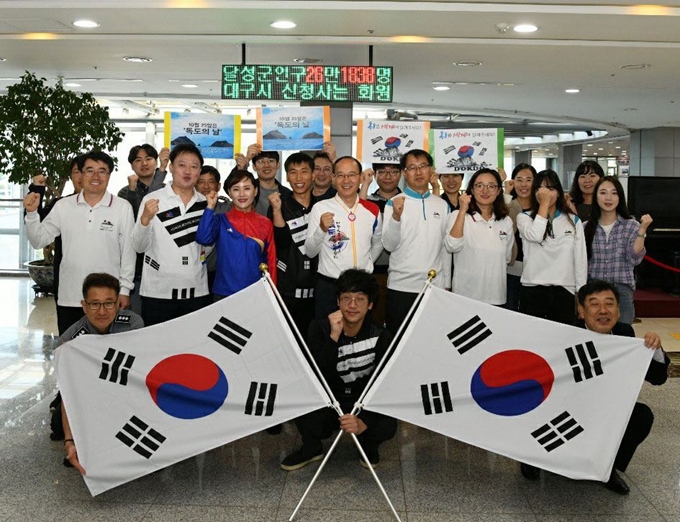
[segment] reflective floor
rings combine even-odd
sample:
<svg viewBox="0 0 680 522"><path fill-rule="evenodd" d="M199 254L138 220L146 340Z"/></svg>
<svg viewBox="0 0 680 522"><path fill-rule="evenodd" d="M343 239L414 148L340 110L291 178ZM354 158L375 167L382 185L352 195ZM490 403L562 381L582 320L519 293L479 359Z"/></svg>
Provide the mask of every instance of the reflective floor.
<svg viewBox="0 0 680 522"><path fill-rule="evenodd" d="M293 424L285 424L283 433L273 437L262 432L92 498L77 472L62 465L63 445L49 440L49 405L55 388L49 345L57 330L52 298L35 298L28 279L0 278L0 516L0 520L59 521L133 520L156 521L180 520L197 521L283 521L289 518L318 464L288 474L278 468L279 461L299 443ZM680 379L671 379L662 387L643 386L642 400L651 406L657 418L650 437L639 449L625 476L632 490L629 496L621 497L597 483L573 481L544 472L539 483L528 482L519 474L518 463L402 422L397 437L383 446L377 472L403 521L527 521L536 520L565 521L663 521L680 521ZM344 438L296 518L301 521L377 521L394 519L368 471L362 468L349 439ZM680 332L680 319L647 319L635 326L638 333L653 329L661 333L665 348L680 352L680 341L671 336Z"/></svg>

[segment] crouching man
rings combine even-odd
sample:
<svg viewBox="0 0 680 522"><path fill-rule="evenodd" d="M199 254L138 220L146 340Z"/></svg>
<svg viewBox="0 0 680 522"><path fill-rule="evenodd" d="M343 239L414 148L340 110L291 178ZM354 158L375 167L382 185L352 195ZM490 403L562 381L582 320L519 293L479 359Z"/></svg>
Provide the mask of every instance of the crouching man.
<svg viewBox="0 0 680 522"><path fill-rule="evenodd" d="M310 326L308 340L311 353L339 403L342 411L351 411L389 345L392 338L389 332L373 324L368 313L373 307L378 293L378 286L373 276L363 270L349 269L342 273L337 280L337 303L340 309L330 314L327 319L313 321ZM373 468L380 460L378 448L381 443L392 438L396 434L397 420L371 411L362 411L357 415L345 414L339 418L334 410L326 408L307 414L295 420L302 439L302 448L286 457L281 463L281 468L287 471L299 469L323 458L322 439L327 437L338 425L344 432L356 434Z"/></svg>
<svg viewBox="0 0 680 522"><path fill-rule="evenodd" d="M86 277L82 287L83 299L81 303L85 316L70 327L57 340L58 346L84 334L93 334L100 335L124 332L141 328L145 325L140 316L129 310L119 309L119 299L120 285L118 279L106 273L92 273ZM63 402L60 401L61 420L65 439L64 444L66 455L64 465L77 468L84 475L85 471L80 464L65 408Z"/></svg>

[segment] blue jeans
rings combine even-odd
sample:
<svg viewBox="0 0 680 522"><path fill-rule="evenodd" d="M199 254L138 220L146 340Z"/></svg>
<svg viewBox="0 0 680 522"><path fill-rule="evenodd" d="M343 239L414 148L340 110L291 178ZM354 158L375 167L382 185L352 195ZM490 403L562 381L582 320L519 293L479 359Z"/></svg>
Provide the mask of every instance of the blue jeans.
<svg viewBox="0 0 680 522"><path fill-rule="evenodd" d="M635 311L633 295L633 289L628 285L620 283L614 283L619 293L620 303L619 302L620 316L619 322L628 324L632 324L635 317Z"/></svg>

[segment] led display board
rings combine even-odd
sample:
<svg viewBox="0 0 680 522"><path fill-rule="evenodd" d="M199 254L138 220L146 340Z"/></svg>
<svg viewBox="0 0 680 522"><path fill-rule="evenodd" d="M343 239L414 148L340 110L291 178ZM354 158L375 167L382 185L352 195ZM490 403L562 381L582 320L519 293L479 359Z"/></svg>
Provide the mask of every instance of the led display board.
<svg viewBox="0 0 680 522"><path fill-rule="evenodd" d="M239 100L263 100L340 102L391 103L393 96L393 68L378 66L288 65L222 65L222 99Z"/></svg>

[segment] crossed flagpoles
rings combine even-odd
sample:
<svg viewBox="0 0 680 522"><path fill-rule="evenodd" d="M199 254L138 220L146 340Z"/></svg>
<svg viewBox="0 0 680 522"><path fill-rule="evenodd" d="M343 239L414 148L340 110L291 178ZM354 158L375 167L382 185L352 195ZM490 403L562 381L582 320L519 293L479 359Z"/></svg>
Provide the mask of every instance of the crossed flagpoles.
<svg viewBox="0 0 680 522"><path fill-rule="evenodd" d="M426 289L432 284L432 280L436 277L436 270L429 270L427 280L410 309L405 319L399 328L384 356L379 362L365 387L350 413L352 415L356 415L361 411L364 398L391 354L401 337L403 331L419 304ZM331 406L340 416L344 414L330 387L325 379L298 329L288 311L279 293L269 275L266 264L261 264L260 268L264 277L270 286L282 310L308 358L324 389L331 399ZM293 520L324 468L343 434L342 429L337 435L289 519L289 522ZM389 497L355 434L351 433L350 435L362 458L389 506L396 520L401 520Z"/></svg>

